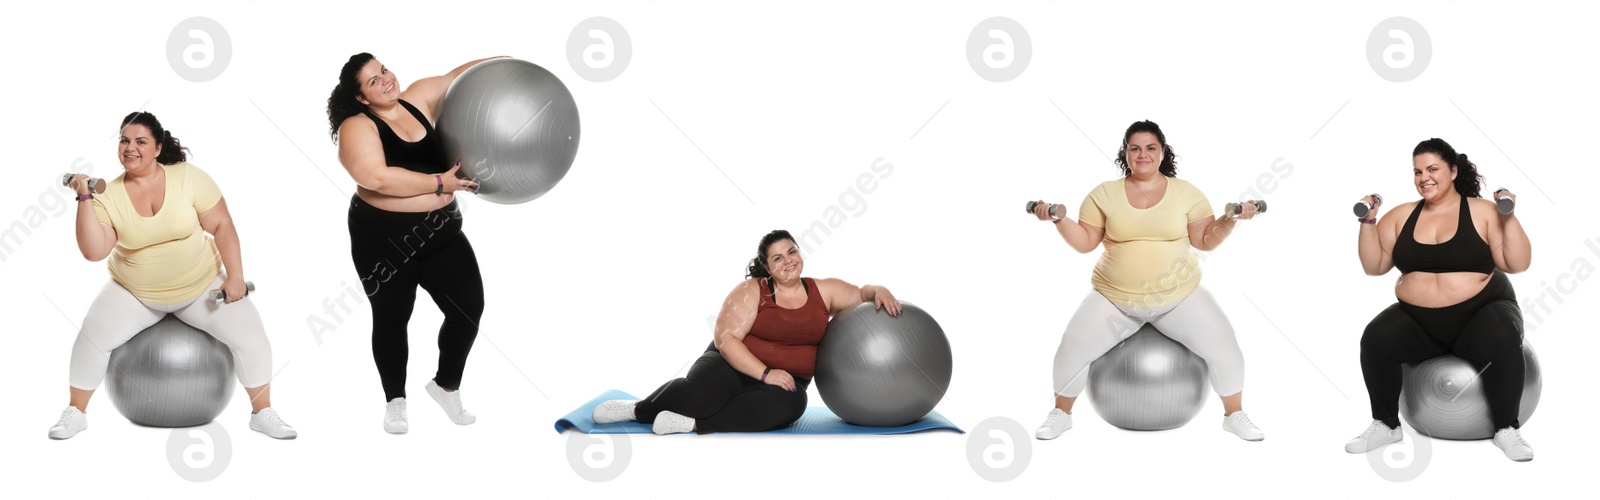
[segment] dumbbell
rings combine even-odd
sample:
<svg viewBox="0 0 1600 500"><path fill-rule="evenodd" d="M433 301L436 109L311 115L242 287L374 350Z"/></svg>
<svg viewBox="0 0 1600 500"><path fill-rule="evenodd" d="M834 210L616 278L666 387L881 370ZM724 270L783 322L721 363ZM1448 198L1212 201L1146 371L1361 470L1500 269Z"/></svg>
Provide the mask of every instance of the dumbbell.
<svg viewBox="0 0 1600 500"><path fill-rule="evenodd" d="M1496 190L1494 194L1497 206L1497 210L1502 214L1510 214L1514 211L1515 205L1515 201L1511 197L1500 194L1510 192L1503 187Z"/></svg>
<svg viewBox="0 0 1600 500"><path fill-rule="evenodd" d="M1242 210L1242 205L1239 203L1229 203L1225 205L1224 213L1228 218L1237 218L1240 214ZM1267 210L1267 203L1263 200L1254 200L1254 204L1257 209L1257 213L1265 213Z"/></svg>
<svg viewBox="0 0 1600 500"><path fill-rule="evenodd" d="M1051 218L1059 220L1062 217L1058 214L1059 204L1050 204L1049 207L1048 213ZM1026 207L1026 213L1033 214L1038 202L1036 201L1028 201Z"/></svg>
<svg viewBox="0 0 1600 500"><path fill-rule="evenodd" d="M105 182L101 179L95 178L89 178L87 184L88 188L95 194L103 194L105 190L106 186ZM71 188L70 183L75 173L67 173L63 175L61 182L63 186Z"/></svg>
<svg viewBox="0 0 1600 500"><path fill-rule="evenodd" d="M1359 202L1354 205L1353 210L1354 214L1359 218L1366 218L1367 216L1377 205L1382 203L1382 199L1380 195L1376 193L1369 195L1373 198L1374 203L1370 204L1364 200Z"/></svg>
<svg viewBox="0 0 1600 500"><path fill-rule="evenodd" d="M222 304L226 299L226 293L220 289L214 289L209 292L213 304L218 305ZM247 281L245 284L246 290L246 296L255 291L255 287L252 282Z"/></svg>

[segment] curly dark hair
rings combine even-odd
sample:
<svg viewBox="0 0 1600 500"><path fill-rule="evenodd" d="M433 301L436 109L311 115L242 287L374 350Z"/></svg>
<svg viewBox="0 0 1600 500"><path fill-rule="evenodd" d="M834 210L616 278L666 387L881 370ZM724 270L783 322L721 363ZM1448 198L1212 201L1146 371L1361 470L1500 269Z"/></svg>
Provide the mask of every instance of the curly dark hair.
<svg viewBox="0 0 1600 500"><path fill-rule="evenodd" d="M360 95L360 83L356 76L360 69L376 58L372 54L364 52L350 57L341 69L339 77L339 82L334 88L328 100L326 109L330 124L330 137L336 144L339 138L338 131L340 126L344 120L361 113L367 109L366 105L357 100Z"/></svg>
<svg viewBox="0 0 1600 500"><path fill-rule="evenodd" d="M188 149L182 146L179 140L163 127L155 115L142 111L136 111L127 115L121 122L119 130L131 124L144 126L150 130L152 136L160 146L161 150L156 159L159 164L168 165L186 161L188 156Z"/></svg>
<svg viewBox="0 0 1600 500"><path fill-rule="evenodd" d="M1126 131L1116 158L1115 163L1121 170L1125 178L1131 175L1131 169L1128 164L1127 155L1128 142L1133 134L1147 132L1155 135L1164 153L1159 169L1160 173L1169 178L1176 177L1176 165L1178 157L1167 141L1166 137L1157 124L1151 121L1146 120L1133 123Z"/></svg>
<svg viewBox="0 0 1600 500"><path fill-rule="evenodd" d="M1471 197L1481 197L1481 190L1483 183L1483 177L1473 163L1469 161L1467 155L1458 153L1450 144L1439 138L1432 138L1419 143L1413 150L1413 157L1428 153L1432 153L1437 155L1458 172L1453 186L1460 195Z"/></svg>
<svg viewBox="0 0 1600 500"><path fill-rule="evenodd" d="M765 264L767 256L767 251L771 245L777 242L786 240L793 243L794 239L788 231L779 229L772 231L763 236L758 247L758 252L756 257L752 259L748 265L747 270L746 278L770 278L771 274Z"/></svg>

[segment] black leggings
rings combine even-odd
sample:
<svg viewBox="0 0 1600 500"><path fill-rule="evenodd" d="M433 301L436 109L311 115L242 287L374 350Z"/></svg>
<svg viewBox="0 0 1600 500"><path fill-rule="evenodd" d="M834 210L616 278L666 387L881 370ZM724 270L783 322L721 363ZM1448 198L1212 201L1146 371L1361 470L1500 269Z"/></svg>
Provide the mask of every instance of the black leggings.
<svg viewBox="0 0 1600 500"><path fill-rule="evenodd" d="M659 411L670 411L696 419L697 433L704 434L719 432L760 432L788 427L804 414L807 403L806 391L811 378L794 377L797 390L792 392L745 375L733 368L713 346L696 360L685 377L669 381L636 405L635 413L640 423L653 423Z"/></svg>
<svg viewBox="0 0 1600 500"><path fill-rule="evenodd" d="M373 206L354 196L348 218L352 259L370 303L372 314L372 349L387 401L404 396L408 353L407 327L416 299L416 289L419 285L428 292L445 317L438 336L439 359L435 382L443 388L458 389L469 353L476 337L484 305L483 284L475 254L462 228L461 214L455 203L434 211L408 213L384 211Z"/></svg>
<svg viewBox="0 0 1600 500"><path fill-rule="evenodd" d="M1369 323L1361 340L1361 361L1373 418L1393 428L1400 427L1398 403L1402 388L1402 364L1419 362L1445 354L1455 354L1483 373L1478 377L1486 396L1494 428L1520 427L1518 416L1525 375L1525 362L1522 351L1523 322L1513 289L1503 273L1496 271L1480 294L1458 304L1440 308L1423 308L1400 302L1388 307Z"/></svg>

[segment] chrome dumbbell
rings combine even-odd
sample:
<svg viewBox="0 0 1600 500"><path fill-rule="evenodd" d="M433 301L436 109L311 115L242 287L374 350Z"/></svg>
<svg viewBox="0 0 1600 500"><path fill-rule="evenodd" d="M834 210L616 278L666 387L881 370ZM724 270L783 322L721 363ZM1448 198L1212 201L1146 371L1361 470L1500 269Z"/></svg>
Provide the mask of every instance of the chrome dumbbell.
<svg viewBox="0 0 1600 500"><path fill-rule="evenodd" d="M1048 213L1051 218L1059 221L1063 216L1059 213L1060 209L1060 204L1050 204L1049 206ZM1026 207L1026 213L1033 214L1038 202L1036 201L1028 201Z"/></svg>
<svg viewBox="0 0 1600 500"><path fill-rule="evenodd" d="M222 290L218 289L214 289L209 292L213 304L220 305L226 300L226 293ZM255 287L252 282L245 282L246 292L246 296L255 291Z"/></svg>
<svg viewBox="0 0 1600 500"><path fill-rule="evenodd" d="M1224 214L1229 218L1236 218L1242 213L1242 205L1239 203L1227 203L1224 208ZM1254 204L1257 209L1257 213L1265 213L1267 210L1267 203L1263 200L1254 200Z"/></svg>
<svg viewBox="0 0 1600 500"><path fill-rule="evenodd" d="M87 184L87 185L91 192L98 194L103 194L106 188L106 184L103 179L93 178L89 178ZM75 173L67 173L63 175L61 182L64 187L71 187L70 183Z"/></svg>
<svg viewBox="0 0 1600 500"><path fill-rule="evenodd" d="M1358 202L1354 205L1353 210L1354 214L1359 218L1366 218L1377 205L1382 203L1381 195L1374 193L1369 196L1374 200L1371 204L1364 200Z"/></svg>
<svg viewBox="0 0 1600 500"><path fill-rule="evenodd" d="M1510 192L1503 187L1496 190L1494 193L1497 209L1501 214L1510 214L1514 211L1515 205L1514 199L1506 195Z"/></svg>

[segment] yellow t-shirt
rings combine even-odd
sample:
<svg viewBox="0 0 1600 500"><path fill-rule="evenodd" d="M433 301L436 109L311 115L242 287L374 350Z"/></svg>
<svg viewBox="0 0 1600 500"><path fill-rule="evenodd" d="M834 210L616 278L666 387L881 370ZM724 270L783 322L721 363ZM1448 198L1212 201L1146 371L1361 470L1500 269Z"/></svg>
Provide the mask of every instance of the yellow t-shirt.
<svg viewBox="0 0 1600 500"><path fill-rule="evenodd" d="M173 304L190 300L205 291L221 270L221 257L213 240L201 228L199 214L213 207L221 198L221 193L212 179L198 168L185 161L170 165L156 165L165 170L165 195L159 211L150 217L141 216L134 208L124 185L124 175L120 175L108 183L105 192L92 200L98 222L111 226L117 232L117 242L108 263L111 278L140 299L153 304Z"/></svg>
<svg viewBox="0 0 1600 500"><path fill-rule="evenodd" d="M1126 307L1149 308L1161 307L1181 300L1197 287L1201 276L1198 260L1190 249L1188 224L1214 216L1207 198L1189 182L1169 177L1166 192L1159 202L1147 209L1136 209L1129 203L1124 178L1106 182L1093 189L1080 206L1080 221L1105 229L1104 251L1094 269L1091 280L1093 287L1112 302Z"/></svg>

